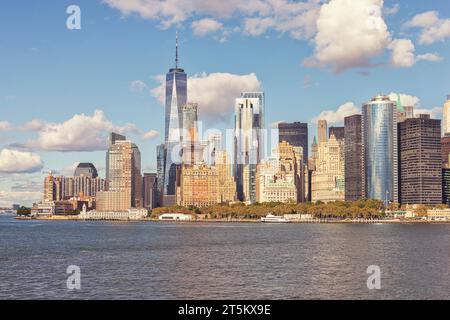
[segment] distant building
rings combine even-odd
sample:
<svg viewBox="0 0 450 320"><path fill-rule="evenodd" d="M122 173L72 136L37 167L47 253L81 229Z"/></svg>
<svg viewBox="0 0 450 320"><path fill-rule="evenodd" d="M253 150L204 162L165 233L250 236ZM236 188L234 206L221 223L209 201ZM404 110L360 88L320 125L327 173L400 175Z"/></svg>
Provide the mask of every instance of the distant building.
<svg viewBox="0 0 450 320"><path fill-rule="evenodd" d="M188 221L193 220L193 219L192 215L187 214L171 213L166 213L159 216L158 219L162 221Z"/></svg>
<svg viewBox="0 0 450 320"><path fill-rule="evenodd" d="M447 94L447 99L443 107L443 117L442 128L442 132L444 135L449 134L450 134L450 93L448 96Z"/></svg>
<svg viewBox="0 0 450 320"><path fill-rule="evenodd" d="M442 202L445 204L450 204L450 168L443 168L442 171Z"/></svg>
<svg viewBox="0 0 450 320"><path fill-rule="evenodd" d="M329 134L328 137L331 137L331 135L334 135L337 141L338 140L344 140L345 134L345 128L343 127L330 127L328 130Z"/></svg>
<svg viewBox="0 0 450 320"><path fill-rule="evenodd" d="M273 153L273 157L258 164L257 173L257 202L263 203L266 202L304 202L304 178L303 151L301 147L295 147L284 141L279 144L277 148Z"/></svg>
<svg viewBox="0 0 450 320"><path fill-rule="evenodd" d="M318 120L318 139L319 145L321 142L325 142L328 140L327 136L328 138L327 131L328 133L327 126L327 121L325 120Z"/></svg>
<svg viewBox="0 0 450 320"><path fill-rule="evenodd" d="M278 127L279 133L279 141L280 143L284 141L288 142L291 146L296 147L301 147L303 151L302 157L304 164L307 164L308 158L308 124L299 122L290 123L286 123L282 122L284 123L279 123Z"/></svg>
<svg viewBox="0 0 450 320"><path fill-rule="evenodd" d="M196 164L194 165L183 165L181 169L180 184L180 196L177 200L179 205L187 207L191 206L200 207L207 207L216 204L220 202L218 179L218 171L213 167L208 166L204 164Z"/></svg>
<svg viewBox="0 0 450 320"><path fill-rule="evenodd" d="M74 173L74 177L79 177L83 176L88 177L92 179L94 179L98 177L98 173L96 167L91 163L79 163Z"/></svg>
<svg viewBox="0 0 450 320"><path fill-rule="evenodd" d="M317 158L315 162L315 171L312 172L311 180L311 201L315 202L320 201L326 202L344 200L345 196L344 194L345 190L343 147L344 149L343 140L338 140L331 134L330 140L323 142L319 142Z"/></svg>
<svg viewBox="0 0 450 320"><path fill-rule="evenodd" d="M398 202L398 155L397 120L397 112L396 103L392 101L386 96L379 95L373 98L362 106L362 131L364 178L364 186L365 198L372 199L379 199L386 203L393 202Z"/></svg>
<svg viewBox="0 0 450 320"><path fill-rule="evenodd" d="M154 209L157 205L157 175L154 173L144 173L142 187L143 185L143 207L149 210Z"/></svg>
<svg viewBox="0 0 450 320"><path fill-rule="evenodd" d="M41 216L62 215L74 215L75 213L73 205L70 201L46 201L34 205L31 210L31 216Z"/></svg>
<svg viewBox="0 0 450 320"><path fill-rule="evenodd" d="M236 183L234 178L232 174L232 167L228 153L224 150L216 150L214 153L214 159L215 166L214 166L217 171L218 177L218 183L219 203L228 203L232 202L236 200Z"/></svg>
<svg viewBox="0 0 450 320"><path fill-rule="evenodd" d="M141 156L138 147L130 141L121 139L116 141L113 134L110 135L110 146L107 153L107 191L97 192L97 211L125 211L131 208L142 208L142 187L141 164Z"/></svg>
<svg viewBox="0 0 450 320"><path fill-rule="evenodd" d="M449 159L450 153L450 133L447 134L447 135L441 138L441 148L442 166L445 167L450 167Z"/></svg>
<svg viewBox="0 0 450 320"><path fill-rule="evenodd" d="M264 105L265 101L263 92L245 92L235 101L235 122L234 165L235 163L234 175L236 180L238 200L250 203L256 202L256 166L264 157L264 145L262 128L264 128Z"/></svg>
<svg viewBox="0 0 450 320"><path fill-rule="evenodd" d="M363 186L363 177L362 140L361 119L361 115L357 114L345 118L344 137L345 181L345 201L355 201L364 197Z"/></svg>

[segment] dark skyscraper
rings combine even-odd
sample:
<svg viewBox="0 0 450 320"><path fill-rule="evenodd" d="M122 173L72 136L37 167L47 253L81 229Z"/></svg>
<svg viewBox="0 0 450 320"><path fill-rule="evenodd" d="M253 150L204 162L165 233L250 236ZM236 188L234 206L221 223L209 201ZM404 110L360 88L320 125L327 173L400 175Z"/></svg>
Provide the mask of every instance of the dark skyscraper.
<svg viewBox="0 0 450 320"><path fill-rule="evenodd" d="M95 167L92 163L79 163L74 173L74 177L78 177L82 176L89 177L94 179L98 177L98 173L96 168Z"/></svg>
<svg viewBox="0 0 450 320"><path fill-rule="evenodd" d="M279 133L279 142L286 141L291 145L295 147L303 147L303 163L307 165L308 159L308 123L295 122L293 123L281 123L278 125Z"/></svg>
<svg viewBox="0 0 450 320"><path fill-rule="evenodd" d="M144 173L142 186L143 186L143 207L149 210L153 209L157 204L156 194L157 182L157 175L154 173Z"/></svg>
<svg viewBox="0 0 450 320"><path fill-rule="evenodd" d="M362 142L361 119L361 115L356 114L345 118L344 136L345 168L345 201L355 201L363 197L363 177L362 154Z"/></svg>
<svg viewBox="0 0 450 320"><path fill-rule="evenodd" d="M450 136L448 135L445 136L441 138L442 156L442 165L445 167L449 167L450 165L449 161L450 149Z"/></svg>
<svg viewBox="0 0 450 320"><path fill-rule="evenodd" d="M343 140L344 138L344 127L329 127L329 138L333 134L337 140Z"/></svg>
<svg viewBox="0 0 450 320"><path fill-rule="evenodd" d="M399 160L400 194L400 202L403 204L418 204L434 205L442 203L442 165L440 140L441 130L441 120L435 119L430 119L429 115L420 115L420 117L407 119L398 125L399 133Z"/></svg>

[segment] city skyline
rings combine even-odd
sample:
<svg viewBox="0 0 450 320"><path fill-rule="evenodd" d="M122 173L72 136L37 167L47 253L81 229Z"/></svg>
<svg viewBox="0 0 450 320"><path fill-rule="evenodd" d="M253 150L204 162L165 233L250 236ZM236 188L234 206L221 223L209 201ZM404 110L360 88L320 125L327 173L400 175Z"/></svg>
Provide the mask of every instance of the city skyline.
<svg viewBox="0 0 450 320"><path fill-rule="evenodd" d="M155 79L173 65L175 29L180 29L181 46L180 60L191 81L191 91L201 99L191 99L199 104L199 118L217 128L233 128L233 119L226 114L234 108L234 100L240 92L264 90L266 97L266 128L280 121L301 121L309 124L309 146L315 134L317 119L327 119L329 127L343 125L343 117L360 112L363 103L381 91L387 94L394 92L409 95L401 97L403 105L417 104L419 98L423 102L416 106L416 115L427 109L432 110L432 117L442 118L437 108L442 108L449 90L445 85L445 81L428 83L431 76L448 74L449 68L441 39L430 45L421 43L423 34L410 34L414 29L403 29L398 26L413 21L417 14L437 10L440 19L448 19L448 9L438 3L424 4L411 8L403 1L385 1L384 11L400 3L397 14L384 14L384 20L395 37L403 37L403 31L415 42L417 56L431 52L442 57L442 61L419 61L410 67L398 68L388 65L388 56L383 67L347 67L339 72L302 66L298 61L311 55L314 48L290 34L275 37L279 32L271 30L258 36L232 32L223 44L210 35L198 36L188 27L173 26L163 31L157 28L158 23L131 15L122 20L122 13L104 4L79 2L83 15L83 28L78 31L68 31L58 20L65 21L65 5L55 6L48 13L49 21L35 21L40 26L56 29L45 37L34 31L27 31L27 37L35 36L36 40L24 42L13 39L5 32L5 38L13 45L4 52L14 63L5 67L5 75L2 79L0 133L0 206L16 202L30 204L40 199L44 173L51 171L63 174L72 171L76 162L93 162L99 170L100 176L104 177L104 153L106 149L106 133L114 130L125 134L138 144L142 153L143 172L156 172L156 146L164 140L164 109L159 104L161 88ZM134 30L139 30L139 36L149 32L154 43L162 42L163 48L152 53L153 61L144 57L155 47L138 37L126 43L134 43L129 52L119 52L126 57L140 56L136 63L126 59L125 67L111 63L119 58L113 54L103 62L101 53L108 53L100 46L118 44L107 36L101 44L96 45L89 41L110 26L117 28L124 27L124 35L117 36L121 40ZM218 104L217 114L212 113L214 100L201 94L206 82L220 85L233 80L239 87L231 90ZM290 48L298 49L302 54L294 52L269 67L265 62L272 54L278 55ZM243 41L251 42L250 57L229 55ZM72 43L70 49L53 48L47 44L52 39L60 41L62 36L67 38L63 43ZM1 4L2 12L18 13L19 8L12 4ZM202 50L206 45L218 59L206 59ZM96 50L90 63L82 62L89 58L87 45ZM271 43L278 44L280 48L264 51ZM50 62L49 58L65 54L63 58ZM73 69L70 62L83 67L79 70ZM108 63L116 68L105 70ZM373 5L380 1L363 1ZM217 94L217 88L212 88L212 95ZM284 73L283 81L276 79ZM385 75L390 75L393 79L386 80ZM13 52L22 53L13 58ZM340 1L330 1L337 6ZM125 73L124 67L132 70ZM19 85L19 76L24 81ZM115 80L102 81L109 77Z"/></svg>

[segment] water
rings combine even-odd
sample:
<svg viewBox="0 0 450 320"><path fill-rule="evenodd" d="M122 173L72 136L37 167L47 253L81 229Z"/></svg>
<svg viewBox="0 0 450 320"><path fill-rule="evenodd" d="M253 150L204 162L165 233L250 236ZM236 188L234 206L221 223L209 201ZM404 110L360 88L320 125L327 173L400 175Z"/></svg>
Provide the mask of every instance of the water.
<svg viewBox="0 0 450 320"><path fill-rule="evenodd" d="M0 299L258 299L450 299L450 225L415 224L411 225L387 224L383 225L305 224L176 224L18 221L9 216L0 216ZM81 269L81 291L69 291L66 286L68 265L78 265ZM378 265L381 269L381 290L367 290L368 265Z"/></svg>

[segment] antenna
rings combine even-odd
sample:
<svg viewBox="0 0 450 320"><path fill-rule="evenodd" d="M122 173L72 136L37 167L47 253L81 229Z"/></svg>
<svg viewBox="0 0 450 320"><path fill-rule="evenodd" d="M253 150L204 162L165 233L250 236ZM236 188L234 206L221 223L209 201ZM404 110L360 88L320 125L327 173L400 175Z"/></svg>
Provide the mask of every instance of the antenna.
<svg viewBox="0 0 450 320"><path fill-rule="evenodd" d="M178 54L179 43L178 38L179 40L178 35L178 31L176 31L176 53L175 64L175 68L178 69L178 63L179 61Z"/></svg>

